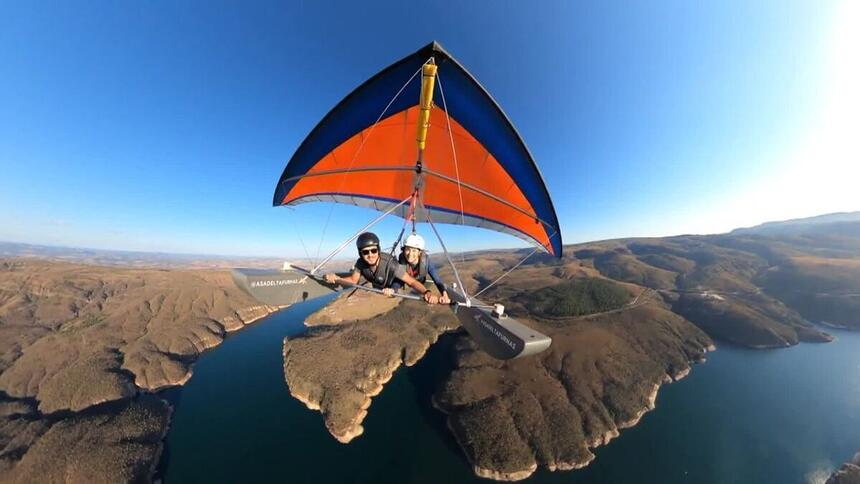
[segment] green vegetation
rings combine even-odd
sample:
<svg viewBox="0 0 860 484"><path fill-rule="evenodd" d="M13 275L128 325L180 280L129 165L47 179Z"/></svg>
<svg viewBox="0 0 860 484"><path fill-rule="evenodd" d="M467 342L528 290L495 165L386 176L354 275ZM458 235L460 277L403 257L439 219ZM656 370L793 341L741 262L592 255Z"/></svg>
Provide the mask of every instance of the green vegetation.
<svg viewBox="0 0 860 484"><path fill-rule="evenodd" d="M568 281L558 285L541 289L522 295L522 302L531 313L541 316L558 317L570 317L598 313L620 308L630 300L630 293L619 285L611 281L597 278L587 278Z"/></svg>

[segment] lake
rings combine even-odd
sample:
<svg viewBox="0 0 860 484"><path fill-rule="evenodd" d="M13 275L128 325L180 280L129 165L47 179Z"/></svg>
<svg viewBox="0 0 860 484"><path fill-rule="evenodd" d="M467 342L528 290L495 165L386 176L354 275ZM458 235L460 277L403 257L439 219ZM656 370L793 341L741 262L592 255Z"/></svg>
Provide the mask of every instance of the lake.
<svg viewBox="0 0 860 484"><path fill-rule="evenodd" d="M304 332L303 319L329 301L322 298L285 309L230 336L220 346L202 355L194 367L194 375L185 386L161 393L176 406L158 475L168 482L333 482L384 483L491 482L475 477L464 456L445 426L445 416L430 406L430 396L452 367L449 352L454 335L445 335L415 367L399 369L380 395L374 398L364 423L365 433L346 445L338 443L325 429L322 417L290 396L283 374L282 338ZM860 449L860 334L827 328L838 340L825 344L804 344L781 350L749 350L720 345L705 364L695 365L687 379L662 387L657 399L657 408L607 446L596 449L597 459L586 469L568 472L537 471L526 483L633 482L674 483L772 482L789 483L819 482Z"/></svg>

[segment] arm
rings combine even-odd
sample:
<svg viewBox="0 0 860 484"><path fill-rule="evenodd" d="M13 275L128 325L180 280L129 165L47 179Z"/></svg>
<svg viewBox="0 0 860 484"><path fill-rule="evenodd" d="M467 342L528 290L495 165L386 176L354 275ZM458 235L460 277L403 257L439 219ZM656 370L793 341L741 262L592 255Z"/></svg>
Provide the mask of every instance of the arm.
<svg viewBox="0 0 860 484"><path fill-rule="evenodd" d="M426 303L434 304L438 302L438 298L434 295L422 284L415 279L404 272L403 274L398 276L398 278L415 290L417 292L422 295Z"/></svg>
<svg viewBox="0 0 860 484"><path fill-rule="evenodd" d="M353 270L349 277L340 277L333 273L329 273L325 274L324 279L329 283L334 284L349 285L353 285L357 284L361 276L360 272L357 270Z"/></svg>
<svg viewBox="0 0 860 484"><path fill-rule="evenodd" d="M394 297L394 294L404 286L401 280L395 278L393 282L391 283L390 287L383 289L383 294L389 297Z"/></svg>
<svg viewBox="0 0 860 484"><path fill-rule="evenodd" d="M427 273L433 281L437 288L441 296L440 301L441 303L446 304L450 303L450 299L445 288L445 284L439 276L436 270L434 265L430 262L428 257Z"/></svg>

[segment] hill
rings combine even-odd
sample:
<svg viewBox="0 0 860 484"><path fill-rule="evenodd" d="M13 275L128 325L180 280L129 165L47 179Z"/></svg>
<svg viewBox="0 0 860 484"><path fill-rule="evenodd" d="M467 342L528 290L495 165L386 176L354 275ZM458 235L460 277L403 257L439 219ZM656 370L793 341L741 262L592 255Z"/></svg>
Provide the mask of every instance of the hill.
<svg viewBox="0 0 860 484"><path fill-rule="evenodd" d="M811 217L781 221L768 222L752 227L735 229L729 234L734 235L785 235L801 233L816 232L820 234L827 232L832 232L846 226L846 224L855 224L860 222L860 212L846 212L842 213L834 213Z"/></svg>
<svg viewBox="0 0 860 484"><path fill-rule="evenodd" d="M505 304L519 318L553 337L553 345L543 354L528 359L500 362L486 357L463 335L456 353L457 367L435 397L438 406L449 414L449 425L479 475L499 479L522 479L542 465L552 470L581 467L594 457L588 448L605 443L651 408L659 385L687 374L690 361L702 361L709 340L697 335L699 328L716 340L752 348L778 348L805 342L826 342L833 339L815 323L825 322L860 330L860 313L854 309L860 297L860 238L841 238L838 250L829 231L807 231L801 241L793 237L746 235L687 236L654 239L624 239L568 246L564 259L532 258L484 294L483 299ZM486 287L526 255L525 251L467 256L458 268L471 294ZM581 307L584 291L565 291L558 288L584 287L600 280L636 296L632 305L619 299L609 306L567 312L566 307ZM564 305L564 294L578 294L580 304ZM860 222L839 232L860 234Z"/></svg>
<svg viewBox="0 0 860 484"><path fill-rule="evenodd" d="M478 475L495 479L523 479L540 467L557 470L586 466L594 457L593 447L604 445L653 407L659 386L682 378L713 349L712 340L753 348L779 348L805 342L825 342L831 339L818 323L860 330L860 222L828 217L782 225L780 231L739 231L723 235L620 239L567 246L562 260L537 254L496 284L492 283L527 255L527 251L484 251L458 256L458 269L470 294L489 287L480 298L505 304L510 314L553 338L553 345L544 353L520 360L496 361L477 349L447 309L372 297L340 298L308 319L309 332L284 342L284 373L292 394L321 413L331 434L344 442L358 437L371 400L400 365L416 363L443 332L452 332L454 368L434 395L434 404L448 415L448 425ZM158 268L149 255L54 254L51 258L80 256L87 260L124 260L147 269L39 260L47 255L28 252L23 257L0 259L0 481L39 481L63 475L82 481L149 479L171 416L167 403L146 393L187 382L198 354L219 344L226 334L278 309L258 304L234 286L227 271ZM199 263L183 259L177 265L194 268Z"/></svg>
<svg viewBox="0 0 860 484"><path fill-rule="evenodd" d="M860 236L860 223L841 222L834 234L818 218L807 226L794 220L791 227L803 236L785 235L732 234L604 241L565 247L566 255L562 260L536 254L494 286L496 279L520 262L529 251L485 251L459 255L456 266L470 294L488 288L481 299L505 304L508 313L553 338L553 345L544 353L519 360L497 361L480 352L466 334L458 334L454 352L455 368L433 397L436 407L448 414L448 425L479 476L512 481L528 477L540 466L553 470L578 468L594 459L593 448L607 443L652 408L660 385L684 377L712 346L711 339L752 348L780 348L805 342L829 342L832 338L815 322L860 329L859 311L854 310L860 296ZM356 437L370 401L404 358L400 356L415 338L399 328L392 339L387 321L411 310L414 329L423 328L429 321L407 301L389 313L353 315L348 300L341 300L308 320L337 322L285 342L285 371L290 388L312 408L320 408L331 433L343 441ZM374 352L393 356L382 361L360 356L364 350L347 341L358 333ZM431 342L448 327L440 313L438 321L421 330ZM343 359L350 364L321 363L320 354L338 354L351 347ZM357 392L355 398L333 399L324 397L353 389L372 388L369 393ZM444 279L452 280L452 271L443 267ZM353 401L346 407L337 401Z"/></svg>
<svg viewBox="0 0 860 484"><path fill-rule="evenodd" d="M229 271L175 271L105 267L25 259L0 259L0 479L27 482L68 479L81 482L150 479L169 420L169 407L158 398L133 398L137 395L184 383L191 377L192 364L202 351L218 345L229 331L236 330L278 309L260 305L233 285Z"/></svg>

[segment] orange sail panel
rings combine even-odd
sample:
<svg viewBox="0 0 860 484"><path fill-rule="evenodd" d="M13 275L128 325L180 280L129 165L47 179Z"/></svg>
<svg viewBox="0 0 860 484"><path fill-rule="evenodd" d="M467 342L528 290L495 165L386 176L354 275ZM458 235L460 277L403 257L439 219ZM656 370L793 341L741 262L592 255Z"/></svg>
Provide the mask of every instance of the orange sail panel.
<svg viewBox="0 0 860 484"><path fill-rule="evenodd" d="M560 257L562 245L557 218L546 187L533 159L513 126L495 102L464 68L434 43L382 71L351 93L328 114L307 137L288 164L278 183L273 200L273 205L292 205L315 201L347 203L385 211L406 198L419 186L419 196L428 213L419 208L414 215L420 221L429 215L434 222L470 225L508 233L537 243L550 253ZM418 154L415 138L419 114L420 69L431 57L438 66L438 80L420 172L416 164ZM395 214L406 217L408 207L403 206Z"/></svg>
<svg viewBox="0 0 860 484"><path fill-rule="evenodd" d="M431 212L440 211L442 219L458 218L461 214L460 194L464 216L485 221L485 226L492 227L491 220L528 235L550 251L549 234L537 220L535 211L515 182L482 144L478 141L454 119L450 119L450 132L444 111L435 107L431 112L430 126L424 158L425 180L423 203ZM322 195L396 201L402 200L412 193L416 174L414 170L416 151L414 137L419 108L417 104L403 112L394 114L363 130L328 153L301 177L280 203L284 205L300 203L304 198Z"/></svg>

